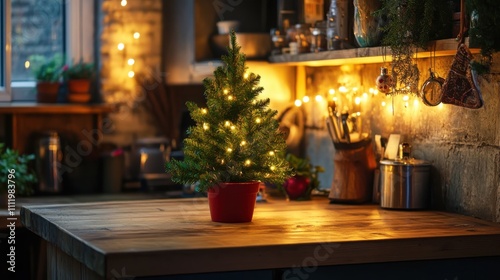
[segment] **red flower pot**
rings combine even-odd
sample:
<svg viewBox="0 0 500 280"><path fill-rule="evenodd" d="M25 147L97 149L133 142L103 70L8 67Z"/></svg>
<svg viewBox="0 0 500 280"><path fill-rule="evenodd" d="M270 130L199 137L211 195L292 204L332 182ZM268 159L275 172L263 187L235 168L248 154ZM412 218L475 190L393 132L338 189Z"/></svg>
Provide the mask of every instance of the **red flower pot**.
<svg viewBox="0 0 500 280"><path fill-rule="evenodd" d="M88 93L90 90L91 81L88 79L72 79L68 80L68 92L71 93Z"/></svg>
<svg viewBox="0 0 500 280"><path fill-rule="evenodd" d="M252 219L257 195L260 183L258 182L247 182L243 183L222 183L217 186L210 188L208 192L208 196L211 218L214 222L237 223L250 222Z"/></svg>
<svg viewBox="0 0 500 280"><path fill-rule="evenodd" d="M58 95L60 84L59 82L49 82L39 81L41 82L37 82L36 89L37 87L37 102L42 103L56 103Z"/></svg>

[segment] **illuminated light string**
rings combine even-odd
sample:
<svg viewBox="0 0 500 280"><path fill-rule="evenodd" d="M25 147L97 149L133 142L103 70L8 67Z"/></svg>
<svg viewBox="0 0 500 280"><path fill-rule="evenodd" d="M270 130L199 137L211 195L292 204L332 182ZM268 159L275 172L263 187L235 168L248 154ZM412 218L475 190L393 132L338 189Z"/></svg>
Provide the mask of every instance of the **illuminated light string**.
<svg viewBox="0 0 500 280"><path fill-rule="evenodd" d="M125 43L121 42L120 41L117 45L117 49L120 51L124 51L126 47ZM134 66L136 61L135 60L135 59L131 57L127 59L127 63L128 65L133 67ZM139 39L141 35L140 32L136 31L132 34L133 39L137 40ZM127 72L127 76L130 78L132 78L135 76L135 72L132 69ZM123 7L127 6L128 3L127 0L121 0L120 5Z"/></svg>
<svg viewBox="0 0 500 280"><path fill-rule="evenodd" d="M332 101L337 102L341 101L339 94L344 94L346 98L356 106L360 105L364 102L368 102L370 96L376 96L380 93L377 89L369 88L365 93L361 87L355 87L349 88L345 86L341 86L337 89L331 88L328 90L326 95L317 94L314 98L314 100L319 103L323 102L326 98ZM409 95L405 94L402 97L403 104L405 108L409 108L412 103L413 107L418 107L420 102L417 98L412 102ZM301 98L294 101L294 106L299 107L311 101L311 97L307 95ZM384 107L387 105L387 101L382 101L380 106ZM344 106L344 109L350 107L348 106Z"/></svg>

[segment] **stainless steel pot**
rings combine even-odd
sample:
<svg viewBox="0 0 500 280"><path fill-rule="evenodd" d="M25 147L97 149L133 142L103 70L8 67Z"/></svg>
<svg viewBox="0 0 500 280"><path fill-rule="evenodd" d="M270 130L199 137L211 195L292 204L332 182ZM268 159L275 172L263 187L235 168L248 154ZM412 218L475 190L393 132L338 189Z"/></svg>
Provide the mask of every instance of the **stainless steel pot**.
<svg viewBox="0 0 500 280"><path fill-rule="evenodd" d="M380 163L381 178L380 187L380 204L382 208L405 209L422 209L427 208L430 198L429 177L431 165L428 161L412 159L405 160L382 160Z"/></svg>

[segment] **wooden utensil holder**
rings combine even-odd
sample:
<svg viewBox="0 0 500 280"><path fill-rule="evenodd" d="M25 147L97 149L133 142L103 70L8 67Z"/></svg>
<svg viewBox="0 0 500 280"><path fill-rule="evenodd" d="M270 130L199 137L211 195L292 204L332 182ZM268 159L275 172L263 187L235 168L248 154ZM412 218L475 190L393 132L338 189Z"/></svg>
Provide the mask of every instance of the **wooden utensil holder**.
<svg viewBox="0 0 500 280"><path fill-rule="evenodd" d="M377 166L371 140L368 139L361 142L349 144L343 143L340 145L335 145L336 151L334 159L334 174L329 196L330 202L351 203L363 203L371 200L372 194L373 174Z"/></svg>

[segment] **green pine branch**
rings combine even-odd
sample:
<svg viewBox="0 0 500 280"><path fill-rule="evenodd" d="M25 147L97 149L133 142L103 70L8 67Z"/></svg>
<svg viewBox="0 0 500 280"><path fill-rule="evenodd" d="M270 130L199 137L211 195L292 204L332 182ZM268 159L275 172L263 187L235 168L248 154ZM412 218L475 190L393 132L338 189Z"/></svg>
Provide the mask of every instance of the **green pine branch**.
<svg viewBox="0 0 500 280"><path fill-rule="evenodd" d="M201 108L191 101L186 104L196 125L188 129L188 135L184 142L184 161L179 161L174 159L166 164L166 172L171 173L173 182L188 184L197 184L198 191L203 191L222 182L237 182L260 181L278 184L282 184L291 174L292 170L284 156L286 148L285 137L278 131L277 111L268 108L270 99L257 99L264 88L259 86L260 76L253 73L247 73L246 59L236 41L236 34L232 31L227 55L222 56L223 66L217 68L214 72L214 77L204 80L205 95L207 99L207 108Z"/></svg>

